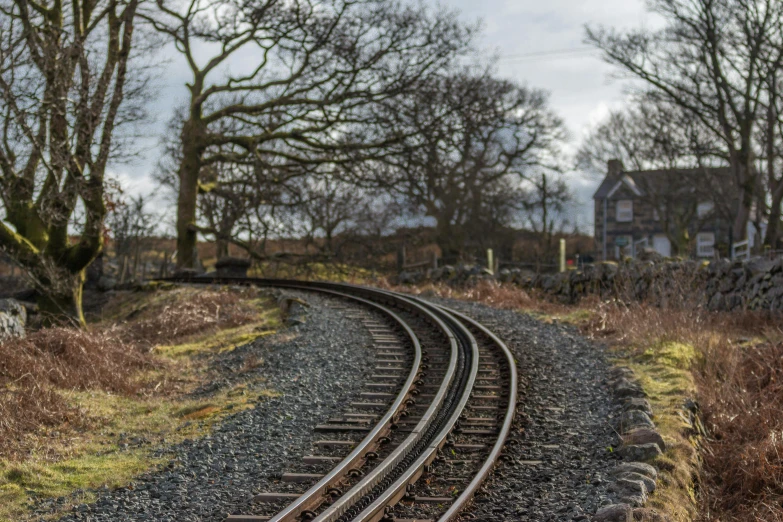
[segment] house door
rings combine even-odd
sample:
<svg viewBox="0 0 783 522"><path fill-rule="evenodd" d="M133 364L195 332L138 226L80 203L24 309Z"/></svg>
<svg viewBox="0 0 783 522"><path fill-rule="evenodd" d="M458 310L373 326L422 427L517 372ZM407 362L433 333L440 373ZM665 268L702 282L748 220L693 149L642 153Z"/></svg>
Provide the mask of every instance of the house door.
<svg viewBox="0 0 783 522"><path fill-rule="evenodd" d="M666 257L671 257L671 246L670 241L667 236L663 235L656 235L653 239L653 247L655 251L662 255Z"/></svg>

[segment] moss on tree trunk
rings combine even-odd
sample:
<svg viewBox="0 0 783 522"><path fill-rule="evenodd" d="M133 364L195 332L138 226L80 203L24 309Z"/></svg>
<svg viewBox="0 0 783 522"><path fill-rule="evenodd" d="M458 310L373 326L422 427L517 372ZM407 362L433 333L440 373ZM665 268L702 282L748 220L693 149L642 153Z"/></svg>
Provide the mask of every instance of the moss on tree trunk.
<svg viewBox="0 0 783 522"><path fill-rule="evenodd" d="M36 300L45 325L49 325L66 322L83 329L86 325L83 313L83 287L85 274L83 270L69 277L61 277L57 284L48 291L42 292Z"/></svg>

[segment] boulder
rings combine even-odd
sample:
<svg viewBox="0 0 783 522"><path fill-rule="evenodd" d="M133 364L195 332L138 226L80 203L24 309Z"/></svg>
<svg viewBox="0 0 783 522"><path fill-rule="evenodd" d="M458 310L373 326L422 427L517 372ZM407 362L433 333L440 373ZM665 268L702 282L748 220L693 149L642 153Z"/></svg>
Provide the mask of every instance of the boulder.
<svg viewBox="0 0 783 522"><path fill-rule="evenodd" d="M627 461L647 461L663 454L663 453L657 443L646 443L642 444L637 444L623 445L617 452L620 457Z"/></svg>
<svg viewBox="0 0 783 522"><path fill-rule="evenodd" d="M13 337L25 337L25 327L27 316L25 308L17 301L13 299L0 299L0 341Z"/></svg>
<svg viewBox="0 0 783 522"><path fill-rule="evenodd" d="M630 411L634 410L643 412L650 416L653 414L651 405L647 399L638 397L630 397L625 400L623 404L623 411Z"/></svg>
<svg viewBox="0 0 783 522"><path fill-rule="evenodd" d="M650 418L645 412L637 410L628 410L621 415L619 423L619 429L621 433L626 433L635 428L641 427L654 428L654 424Z"/></svg>
<svg viewBox="0 0 783 522"><path fill-rule="evenodd" d="M650 493L654 492L656 488L656 481L653 479L643 474L637 472L631 471L619 473L613 475L618 479L624 479L634 481L639 481L643 483L647 492Z"/></svg>
<svg viewBox="0 0 783 522"><path fill-rule="evenodd" d="M666 445L661 435L655 429L647 428L639 428L628 431L622 435L622 440L625 445L633 445L654 444L658 446L662 452L666 451Z"/></svg>
<svg viewBox="0 0 783 522"><path fill-rule="evenodd" d="M609 472L610 475L615 475L625 473L638 473L646 476L654 480L657 479L658 474L656 468L648 464L640 462L623 462Z"/></svg>
<svg viewBox="0 0 783 522"><path fill-rule="evenodd" d="M648 496L648 492L644 481L625 478L617 478L609 487L609 492L614 492L621 502L636 507L641 507L646 503Z"/></svg>
<svg viewBox="0 0 783 522"><path fill-rule="evenodd" d="M593 522L633 522L633 510L631 506L627 504L613 504L600 508L593 517Z"/></svg>
<svg viewBox="0 0 783 522"><path fill-rule="evenodd" d="M614 385L614 396L621 399L628 397L644 398L647 395L638 383L632 382L625 378L621 378Z"/></svg>

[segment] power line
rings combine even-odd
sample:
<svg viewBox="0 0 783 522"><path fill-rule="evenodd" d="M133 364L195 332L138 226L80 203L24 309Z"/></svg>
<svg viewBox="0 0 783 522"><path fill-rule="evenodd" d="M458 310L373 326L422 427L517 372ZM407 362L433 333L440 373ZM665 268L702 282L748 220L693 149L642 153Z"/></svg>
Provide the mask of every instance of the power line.
<svg viewBox="0 0 783 522"><path fill-rule="evenodd" d="M507 55L503 55L499 57L499 61L512 61L523 60L531 58L548 57L564 57L581 55L598 50L591 47L582 47L580 48L573 48L544 51Z"/></svg>

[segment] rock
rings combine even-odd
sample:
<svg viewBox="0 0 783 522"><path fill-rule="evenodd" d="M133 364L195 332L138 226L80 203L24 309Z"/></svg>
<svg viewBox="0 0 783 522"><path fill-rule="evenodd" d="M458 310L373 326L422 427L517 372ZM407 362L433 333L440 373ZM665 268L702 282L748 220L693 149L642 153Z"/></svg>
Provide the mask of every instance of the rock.
<svg viewBox="0 0 783 522"><path fill-rule="evenodd" d="M652 443L647 443L643 444L631 444L622 446L618 451L619 456L627 461L647 461L663 454L658 444Z"/></svg>
<svg viewBox="0 0 783 522"><path fill-rule="evenodd" d="M250 259L231 257L225 257L218 260L215 265L216 273L217 277L232 277L247 278L247 271L251 265Z"/></svg>
<svg viewBox="0 0 783 522"><path fill-rule="evenodd" d="M608 374L611 379L630 378L634 376L634 371L627 367L621 366L620 367L616 367L610 370Z"/></svg>
<svg viewBox="0 0 783 522"><path fill-rule="evenodd" d="M639 384L632 382L625 378L621 378L616 383L614 387L614 395L618 398L634 397L641 398L645 397L646 394Z"/></svg>
<svg viewBox="0 0 783 522"><path fill-rule="evenodd" d="M662 452L666 452L666 445L661 435L655 429L645 428L637 428L624 433L621 437L624 444L631 445L656 444Z"/></svg>
<svg viewBox="0 0 783 522"><path fill-rule="evenodd" d="M117 285L117 280L113 277L105 274L100 277L97 283L97 289L101 291L110 291L115 289Z"/></svg>
<svg viewBox="0 0 783 522"><path fill-rule="evenodd" d="M619 430L621 433L625 433L637 427L643 427L654 428L654 424L650 418L645 412L637 410L628 410L621 415L619 423Z"/></svg>
<svg viewBox="0 0 783 522"><path fill-rule="evenodd" d="M627 504L613 504L600 508L593 517L593 522L633 522L633 512L632 507Z"/></svg>
<svg viewBox="0 0 783 522"><path fill-rule="evenodd" d="M615 477L618 479L623 479L635 481L641 481L644 485L647 492L650 493L654 492L656 488L656 481L653 479L643 474L636 472L625 472L616 474Z"/></svg>
<svg viewBox="0 0 783 522"><path fill-rule="evenodd" d="M282 314L285 318L287 323L291 325L302 324L305 322L306 309L310 305L302 299L288 295L282 294L277 301Z"/></svg>
<svg viewBox="0 0 783 522"><path fill-rule="evenodd" d="M13 299L0 299L0 341L13 337L25 337L25 327L27 316L25 308L17 301Z"/></svg>
<svg viewBox="0 0 783 522"><path fill-rule="evenodd" d="M653 414L651 406L648 400L644 398L632 397L625 400L623 404L623 410L627 412L632 410L644 412L649 416Z"/></svg>
<svg viewBox="0 0 783 522"><path fill-rule="evenodd" d="M613 475L625 473L636 473L644 475L654 480L657 479L657 472L656 468L648 464L640 462L625 462L620 464L610 471L609 474Z"/></svg>
<svg viewBox="0 0 783 522"><path fill-rule="evenodd" d="M639 522L669 522L668 517L651 508L637 508L633 510L633 520Z"/></svg>
<svg viewBox="0 0 783 522"><path fill-rule="evenodd" d="M641 507L647 502L647 490L645 484L642 480L635 480L624 478L618 478L609 488L609 490L616 493L623 503L631 505L635 507Z"/></svg>

